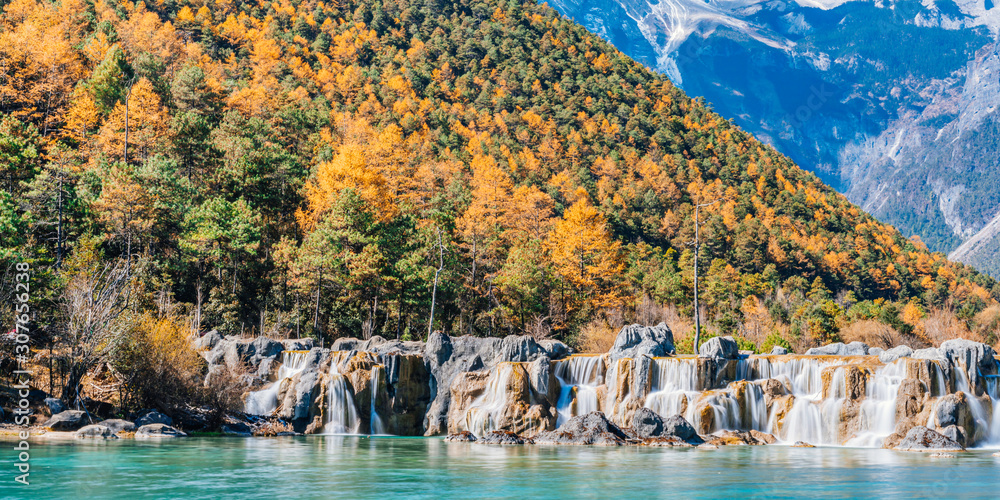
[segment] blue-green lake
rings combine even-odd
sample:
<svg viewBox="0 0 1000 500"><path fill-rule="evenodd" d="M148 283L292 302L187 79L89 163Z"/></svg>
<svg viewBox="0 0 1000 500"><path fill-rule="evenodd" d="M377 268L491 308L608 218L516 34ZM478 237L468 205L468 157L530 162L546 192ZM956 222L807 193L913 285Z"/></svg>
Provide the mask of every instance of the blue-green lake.
<svg viewBox="0 0 1000 500"><path fill-rule="evenodd" d="M729 447L713 450L685 449L517 446L505 447L446 442L441 439L375 437L312 437L268 438L188 438L158 442L125 440L105 442L36 442L32 447L30 487L13 484L14 467L10 461L0 492L3 498L352 498L638 498L661 497L707 498L760 497L997 498L1000 494L1000 457L992 457L992 451L973 451L952 459L884 450L839 448Z"/></svg>

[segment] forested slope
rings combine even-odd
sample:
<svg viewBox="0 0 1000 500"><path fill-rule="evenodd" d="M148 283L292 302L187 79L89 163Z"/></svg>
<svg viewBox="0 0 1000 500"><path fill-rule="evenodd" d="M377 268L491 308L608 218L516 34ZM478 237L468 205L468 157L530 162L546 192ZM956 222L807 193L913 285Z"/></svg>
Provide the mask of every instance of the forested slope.
<svg viewBox="0 0 1000 500"><path fill-rule="evenodd" d="M669 321L682 340L688 333L692 308L694 205L713 203L701 210L701 297L713 332L739 335L747 348L848 339L905 338L921 344L959 335L996 342L998 283L881 224L787 159L574 23L533 2L411 0L351 2L136 2L18 0L5 3L0 36L0 237L3 293L10 293L11 263L26 259L35 264L39 321L58 323L60 296L71 279L122 258L141 284L143 300L135 305L232 333L284 335L424 337L434 308L434 327L450 333L551 335L596 348L621 321Z"/></svg>

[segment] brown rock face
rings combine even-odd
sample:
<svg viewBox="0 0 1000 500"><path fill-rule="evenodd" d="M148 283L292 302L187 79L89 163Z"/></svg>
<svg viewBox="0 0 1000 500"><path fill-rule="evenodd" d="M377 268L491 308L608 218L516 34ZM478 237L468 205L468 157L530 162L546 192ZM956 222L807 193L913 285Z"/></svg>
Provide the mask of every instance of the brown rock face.
<svg viewBox="0 0 1000 500"><path fill-rule="evenodd" d="M449 434L456 434L466 430L478 435L484 435L490 431L500 430L525 435L531 435L554 427L555 417L546 403L546 394L535 394L531 387L528 371L525 363L504 362L499 364L490 371L466 372L457 375L451 386L452 399L448 416Z"/></svg>
<svg viewBox="0 0 1000 500"><path fill-rule="evenodd" d="M922 410L927 392L927 387L925 383L918 379L912 378L907 378L902 381L897 397L896 404L896 415L897 421L911 418L919 414Z"/></svg>
<svg viewBox="0 0 1000 500"><path fill-rule="evenodd" d="M418 355L400 355L397 361L398 373L394 378L392 389L392 397L389 403L389 417L386 423L388 433L399 435L422 435L424 416L430 401L430 393L429 374L424 363L423 357Z"/></svg>
<svg viewBox="0 0 1000 500"><path fill-rule="evenodd" d="M867 381L871 373L868 368L855 365L844 365L825 368L821 374L823 385L823 398L838 397L844 397L849 400L859 401L865 398ZM843 373L843 382L839 377L839 373Z"/></svg>

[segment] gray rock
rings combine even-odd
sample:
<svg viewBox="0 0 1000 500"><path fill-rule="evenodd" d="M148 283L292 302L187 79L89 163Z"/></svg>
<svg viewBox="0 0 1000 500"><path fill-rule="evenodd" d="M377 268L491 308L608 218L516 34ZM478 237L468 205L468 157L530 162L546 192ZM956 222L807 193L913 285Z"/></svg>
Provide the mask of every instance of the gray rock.
<svg viewBox="0 0 1000 500"><path fill-rule="evenodd" d="M965 394L957 393L952 394L948 394L940 398L934 408L934 415L936 422L938 428L946 428L950 426L959 426L970 432L974 432L975 428L974 419L970 411L968 400Z"/></svg>
<svg viewBox="0 0 1000 500"><path fill-rule="evenodd" d="M223 435L239 437L250 437L252 434L251 429L247 424L240 422L235 422L233 423L228 423L221 426L220 431Z"/></svg>
<svg viewBox="0 0 1000 500"><path fill-rule="evenodd" d="M198 338L194 343L195 350L212 350L219 342L223 341L223 338L217 330L211 330Z"/></svg>
<svg viewBox="0 0 1000 500"><path fill-rule="evenodd" d="M902 451L963 451L964 449L959 443L937 432L922 426L917 426L912 428L895 448Z"/></svg>
<svg viewBox="0 0 1000 500"><path fill-rule="evenodd" d="M302 339L287 339L281 341L284 350L289 351L307 351L315 347L315 341L311 338L304 338Z"/></svg>
<svg viewBox="0 0 1000 500"><path fill-rule="evenodd" d="M880 356L881 354L885 352L885 350L879 347L871 347L870 349L869 347L868 355L873 356Z"/></svg>
<svg viewBox="0 0 1000 500"><path fill-rule="evenodd" d="M635 411L632 419L631 426L634 433L641 438L650 438L659 437L664 434L664 422L661 416L648 408L642 407Z"/></svg>
<svg viewBox="0 0 1000 500"><path fill-rule="evenodd" d="M63 412L67 409L64 403L60 399L56 398L49 397L44 399L44 403L49 409L51 415L55 415Z"/></svg>
<svg viewBox="0 0 1000 500"><path fill-rule="evenodd" d="M967 446L967 437L964 429L956 425L951 425L941 430L940 433L944 436L954 441L964 448Z"/></svg>
<svg viewBox="0 0 1000 500"><path fill-rule="evenodd" d="M623 358L637 359L641 356L658 357L669 356L675 354L674 342L672 332L663 322L658 325L651 327L635 324L623 327L617 336L614 344L609 353L613 362Z"/></svg>
<svg viewBox="0 0 1000 500"><path fill-rule="evenodd" d="M546 339L538 342L538 344L547 352L549 359L556 360L564 358L572 353L572 349L564 343L557 340L550 339Z"/></svg>
<svg viewBox="0 0 1000 500"><path fill-rule="evenodd" d="M510 336L503 338L482 338L466 336L452 338L437 331L430 335L423 352L426 367L430 373L430 391L432 399L425 416L424 426L426 435L438 435L447 431L447 418L450 402L449 388L457 375L462 372L476 371L492 367L501 362L531 362L542 357L548 357L548 353L529 336Z"/></svg>
<svg viewBox="0 0 1000 500"><path fill-rule="evenodd" d="M164 438L185 437L187 434L171 426L160 423L154 423L145 425L139 427L135 435L136 438Z"/></svg>
<svg viewBox="0 0 1000 500"><path fill-rule="evenodd" d="M946 360L942 353L936 348L931 347L931 348L920 349L913 351L910 357L916 359L920 359L942 361L946 361Z"/></svg>
<svg viewBox="0 0 1000 500"><path fill-rule="evenodd" d="M591 412L584 415L573 417L556 430L543 432L533 438L535 444L599 445L610 446L619 446L625 444L629 438L626 433L609 421L602 412Z"/></svg>
<svg viewBox="0 0 1000 500"><path fill-rule="evenodd" d="M888 364L905 357L909 357L913 354L913 350L909 346L901 345L880 353L878 355L880 362Z"/></svg>
<svg viewBox="0 0 1000 500"><path fill-rule="evenodd" d="M821 355L844 356L861 356L868 355L869 346L861 342L852 342L846 345L838 342L824 346L808 349L806 355Z"/></svg>
<svg viewBox="0 0 1000 500"><path fill-rule="evenodd" d="M173 419L166 415L155 410L151 410L143 414L136 420L134 425L137 427L143 427L152 424L164 424L168 426L173 424Z"/></svg>
<svg viewBox="0 0 1000 500"><path fill-rule="evenodd" d="M116 434L108 427L98 424L91 424L93 425L88 425L76 431L75 436L78 438L111 439L117 439Z"/></svg>
<svg viewBox="0 0 1000 500"><path fill-rule="evenodd" d="M547 396L549 392L549 383L551 376L551 360L546 356L541 356L531 363L528 367L528 372L530 383L533 393L543 396ZM559 401L547 401L549 404L554 406Z"/></svg>
<svg viewBox="0 0 1000 500"><path fill-rule="evenodd" d="M119 432L129 432L133 431L137 428L134 423L126 420L118 419L108 419L97 424L106 427L116 434Z"/></svg>
<svg viewBox="0 0 1000 500"><path fill-rule="evenodd" d="M789 350L781 346L774 346L770 352L771 355L787 355Z"/></svg>
<svg viewBox="0 0 1000 500"><path fill-rule="evenodd" d="M478 444L509 445L519 445L527 443L531 443L531 439L527 440L512 432L504 431L492 431L475 441Z"/></svg>
<svg viewBox="0 0 1000 500"><path fill-rule="evenodd" d="M72 410L66 410L52 416L44 425L47 428L54 431L74 431L84 426L87 422L87 416L84 411Z"/></svg>
<svg viewBox="0 0 1000 500"><path fill-rule="evenodd" d="M698 353L700 357L723 359L740 359L738 345L734 339L730 336L724 337L713 337L700 346Z"/></svg>
<svg viewBox="0 0 1000 500"><path fill-rule="evenodd" d="M703 442L696 430L684 417L678 414L667 418L663 421L663 434L677 437L687 442L694 444L698 444Z"/></svg>
<svg viewBox="0 0 1000 500"><path fill-rule="evenodd" d="M981 375L996 374L997 370L995 359L996 352L988 345L963 339L955 339L944 342L940 345L939 349L946 358L956 364L956 368L961 367L965 369L971 386L974 392L977 388L981 388Z"/></svg>

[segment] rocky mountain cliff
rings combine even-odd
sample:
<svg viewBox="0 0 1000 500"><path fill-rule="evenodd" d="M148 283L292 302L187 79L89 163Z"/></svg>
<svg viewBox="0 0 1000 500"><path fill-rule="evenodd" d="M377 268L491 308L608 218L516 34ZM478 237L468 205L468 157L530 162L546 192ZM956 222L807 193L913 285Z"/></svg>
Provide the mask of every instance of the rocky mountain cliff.
<svg viewBox="0 0 1000 500"><path fill-rule="evenodd" d="M999 59L995 40L1000 16L992 1L806 1L717 1L669 0L657 3L634 0L587 2L556 0L552 5L634 58L661 71L690 94L704 97L722 114L778 148L882 220L897 226L905 234L918 234L932 250L951 252L951 257L996 274L1000 269L996 255L998 230L998 193L993 187L998 174L991 161L998 147Z"/></svg>

